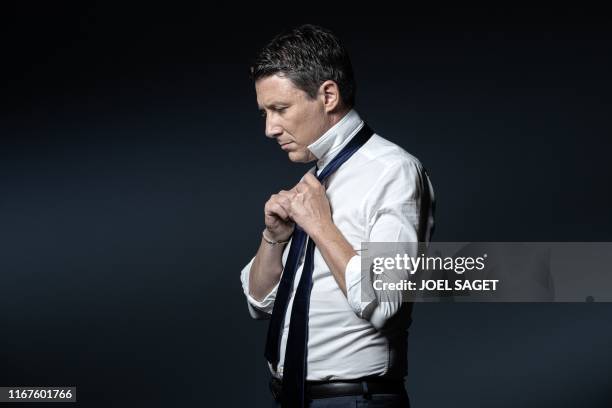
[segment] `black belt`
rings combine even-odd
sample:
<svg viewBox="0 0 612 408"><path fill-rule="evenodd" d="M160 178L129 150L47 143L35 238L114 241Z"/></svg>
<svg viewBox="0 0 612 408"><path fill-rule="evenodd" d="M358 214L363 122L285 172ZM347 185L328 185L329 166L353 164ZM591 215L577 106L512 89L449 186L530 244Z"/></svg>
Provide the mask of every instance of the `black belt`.
<svg viewBox="0 0 612 408"><path fill-rule="evenodd" d="M364 395L366 398L372 394L405 394L404 381L402 380L378 379L357 379L353 380L318 382L320 381L307 381L305 385L305 400L345 396ZM270 389L275 400L279 403L282 399L282 381L272 376L270 383Z"/></svg>

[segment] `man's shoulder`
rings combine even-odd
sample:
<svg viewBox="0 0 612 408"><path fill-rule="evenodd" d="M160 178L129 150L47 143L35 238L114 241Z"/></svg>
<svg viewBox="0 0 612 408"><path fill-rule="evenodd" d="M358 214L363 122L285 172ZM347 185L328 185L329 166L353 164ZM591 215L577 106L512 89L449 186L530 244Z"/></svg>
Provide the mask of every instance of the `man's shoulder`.
<svg viewBox="0 0 612 408"><path fill-rule="evenodd" d="M362 152L364 163L368 163L371 166L375 166L382 170L386 169L399 171L406 170L414 170L421 171L423 167L419 159L395 143L375 133L370 139L362 148Z"/></svg>

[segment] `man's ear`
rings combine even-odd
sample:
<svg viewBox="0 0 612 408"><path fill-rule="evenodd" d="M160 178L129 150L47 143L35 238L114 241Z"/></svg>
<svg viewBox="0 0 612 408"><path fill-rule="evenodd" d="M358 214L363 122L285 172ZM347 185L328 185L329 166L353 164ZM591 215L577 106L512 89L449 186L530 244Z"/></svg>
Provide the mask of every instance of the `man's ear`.
<svg viewBox="0 0 612 408"><path fill-rule="evenodd" d="M319 89L320 94L323 98L325 110L327 112L333 112L341 108L342 104L339 88L336 82L328 80L322 83Z"/></svg>

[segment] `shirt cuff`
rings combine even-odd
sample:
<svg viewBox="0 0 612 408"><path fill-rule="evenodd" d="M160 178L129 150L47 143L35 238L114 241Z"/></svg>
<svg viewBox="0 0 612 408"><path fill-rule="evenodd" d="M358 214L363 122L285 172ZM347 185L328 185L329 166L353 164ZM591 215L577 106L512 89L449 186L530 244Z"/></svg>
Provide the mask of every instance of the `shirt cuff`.
<svg viewBox="0 0 612 408"><path fill-rule="evenodd" d="M261 312L272 314L273 307L278 287L280 280L273 288L263 299L259 300L255 299L249 292L249 283L250 271L255 257L245 266L241 272L241 280L244 293L247 299L247 303L249 307L250 314L255 318L262 318Z"/></svg>
<svg viewBox="0 0 612 408"><path fill-rule="evenodd" d="M260 301L259 301L252 297L248 291L248 280L247 282L247 289L245 290L245 294L249 303L250 304L260 310L271 314L273 307L277 290L280 283L277 283L273 289Z"/></svg>
<svg viewBox="0 0 612 408"><path fill-rule="evenodd" d="M362 293L362 282L363 278L361 270L361 255L354 255L348 262L345 272L345 279L347 290L347 299L350 306L359 317L363 317L363 312L365 308L370 302L363 302Z"/></svg>

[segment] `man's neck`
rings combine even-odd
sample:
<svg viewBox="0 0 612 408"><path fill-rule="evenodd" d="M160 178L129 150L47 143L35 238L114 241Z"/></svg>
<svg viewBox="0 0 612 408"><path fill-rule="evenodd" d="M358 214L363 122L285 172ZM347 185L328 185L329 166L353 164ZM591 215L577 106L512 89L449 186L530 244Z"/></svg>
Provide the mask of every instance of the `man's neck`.
<svg viewBox="0 0 612 408"><path fill-rule="evenodd" d="M357 131L358 127L362 121L356 111L350 109L347 111L343 111L342 114L338 113L334 119L334 124L326 131L314 142L308 145L308 149L312 155L317 158L317 165L321 168L333 158L333 156L343 144L347 142L351 135Z"/></svg>
<svg viewBox="0 0 612 408"><path fill-rule="evenodd" d="M345 108L336 112L332 112L330 115L329 126L323 131L322 136L324 134L335 125L343 119L350 110L350 108Z"/></svg>

